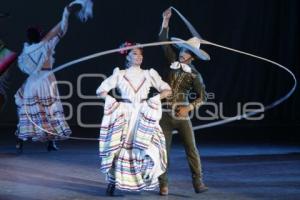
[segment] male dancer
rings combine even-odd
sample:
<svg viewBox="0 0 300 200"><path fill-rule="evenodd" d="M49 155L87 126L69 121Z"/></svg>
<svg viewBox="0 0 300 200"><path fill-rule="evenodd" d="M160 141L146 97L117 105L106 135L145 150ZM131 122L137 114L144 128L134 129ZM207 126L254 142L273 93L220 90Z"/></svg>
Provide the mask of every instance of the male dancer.
<svg viewBox="0 0 300 200"><path fill-rule="evenodd" d="M200 40L194 37L188 40L188 44L184 43L175 45L180 51L177 62L176 60L176 54L170 45L163 46L164 53L168 61L171 65L167 81L171 87L173 95L165 102L168 111L163 113L160 123L164 133L166 140L168 159L169 164L169 156L172 139L172 132L175 128L178 131L183 143L187 157L190 169L192 173L193 186L196 193L200 193L205 191L208 189L204 184L202 178L202 172L199 154L196 146L194 134L192 128L191 120L188 117L189 112L199 107L206 101L206 93L202 78L200 74L192 64L192 61L198 57L203 60L210 60L209 55L199 48L200 46ZM163 14L163 19L162 28L159 37L160 41L164 41L168 40L169 21L172 14L170 7ZM168 184L167 171L159 177L160 185L160 195L168 195ZM198 97L193 102L189 103L188 97L192 90L196 92Z"/></svg>

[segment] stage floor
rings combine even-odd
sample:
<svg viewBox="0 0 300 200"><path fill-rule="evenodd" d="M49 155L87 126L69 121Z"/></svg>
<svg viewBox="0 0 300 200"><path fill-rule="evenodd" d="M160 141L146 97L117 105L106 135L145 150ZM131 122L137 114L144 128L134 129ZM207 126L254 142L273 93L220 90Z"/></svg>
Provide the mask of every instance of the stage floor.
<svg viewBox="0 0 300 200"><path fill-rule="evenodd" d="M195 194L192 187L191 178L183 147L178 143L174 144L171 153L171 158L169 196L165 197L159 196L157 191L135 193L123 192L118 190L115 197L105 197L106 182L104 176L99 170L98 146L97 142L64 141L59 143L60 151L47 153L45 143L25 143L23 155L15 155L14 141L2 139L0 143L0 200L39 200L43 199L60 200L89 200L112 199L144 200L153 199L169 199L173 200L180 199L227 200L282 199L300 199L300 147L296 145L254 144L199 144L199 149L202 161L205 182L210 190L201 194Z"/></svg>

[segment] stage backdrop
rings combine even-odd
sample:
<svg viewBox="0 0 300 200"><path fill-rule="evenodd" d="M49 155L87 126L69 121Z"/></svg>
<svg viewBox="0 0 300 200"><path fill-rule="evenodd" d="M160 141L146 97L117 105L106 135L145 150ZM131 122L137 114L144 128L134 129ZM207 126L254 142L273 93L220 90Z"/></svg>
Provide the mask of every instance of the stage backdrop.
<svg viewBox="0 0 300 200"><path fill-rule="evenodd" d="M168 6L174 6L192 23L204 39L265 57L285 65L299 77L299 35L300 3L296 0L227 0L219 1L213 0L207 1L197 0L165 1L157 0L145 1L129 0L125 1L119 0L94 0L94 18L86 24L82 24L75 18L71 18L68 32L56 48L56 66L80 57L101 51L116 48L124 41L132 41L142 43L157 42L162 18L162 13ZM266 105L285 94L292 85L292 79L286 72L266 63L220 49L203 45L203 47L211 56L211 62L198 61L197 66L204 79L208 93L212 94L209 101L218 104L218 110L213 111L228 117L236 115L247 102L260 102ZM107 56L80 63L55 74L58 80L70 82L72 90L67 84L59 84L60 93L65 96L72 92L71 97L61 99L66 104L65 109L67 115L72 114L69 123L74 126L81 124L100 124L102 115L102 108L95 105L102 101L95 98L82 98L82 95L94 95L102 79L96 76L103 74L109 76L115 67L123 67L124 57L119 54L112 54ZM9 12L12 17L5 19L0 19L0 38L5 41L9 48L18 52L22 51L26 28L31 25L40 25L46 32L60 20L64 6L71 1L61 0L28 0L24 1L14 0L1 0L1 12ZM229 124L221 128L211 129L215 136L223 135L227 126L243 132L247 130L251 130L250 136L269 134L274 135L271 131L282 130L283 137L296 137L295 132L291 131L292 128L299 128L300 123L299 104L299 89L292 97L279 106L266 112L263 119L258 121L243 120ZM15 126L17 122L16 109L13 96L26 78L15 65L11 70L11 77L8 92L8 101L5 108L0 115L0 127ZM157 69L165 78L168 66L165 61L161 47L153 47L144 49L144 67ZM184 39L191 37L190 33L174 12L170 24L170 35ZM252 131L254 127L268 127L271 133L263 133L263 128L256 132ZM195 125L205 124L212 121L193 119ZM204 108L199 113L204 116ZM76 115L80 111L82 115ZM211 110L216 108L207 108Z"/></svg>

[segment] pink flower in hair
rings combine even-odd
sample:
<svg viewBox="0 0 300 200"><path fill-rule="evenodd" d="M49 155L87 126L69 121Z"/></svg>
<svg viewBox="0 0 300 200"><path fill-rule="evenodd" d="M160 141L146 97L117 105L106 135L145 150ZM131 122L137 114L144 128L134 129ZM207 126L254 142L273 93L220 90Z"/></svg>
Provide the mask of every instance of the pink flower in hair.
<svg viewBox="0 0 300 200"><path fill-rule="evenodd" d="M134 46L134 44L126 41L126 42L121 45L120 48L124 48L132 46ZM120 53L121 54L123 55L128 53L129 50L121 50Z"/></svg>

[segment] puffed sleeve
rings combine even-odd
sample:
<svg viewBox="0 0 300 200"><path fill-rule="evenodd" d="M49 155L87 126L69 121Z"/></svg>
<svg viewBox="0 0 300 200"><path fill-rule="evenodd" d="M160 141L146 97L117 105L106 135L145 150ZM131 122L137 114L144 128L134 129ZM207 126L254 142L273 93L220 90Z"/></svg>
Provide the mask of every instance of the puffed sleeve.
<svg viewBox="0 0 300 200"><path fill-rule="evenodd" d="M116 88L118 79L118 76L120 71L118 67L116 68L115 68L112 75L104 80L101 84L96 91L97 96L98 95L103 92L109 92L111 89Z"/></svg>
<svg viewBox="0 0 300 200"><path fill-rule="evenodd" d="M151 68L149 71L150 76L151 78L151 82L153 87L160 92L164 90L171 90L170 85L169 87L168 83L164 82L161 77L156 70L155 70Z"/></svg>
<svg viewBox="0 0 300 200"><path fill-rule="evenodd" d="M57 45L61 38L61 37L58 33L57 35L52 38L52 39L48 41L48 48L51 49L55 49L56 45Z"/></svg>

